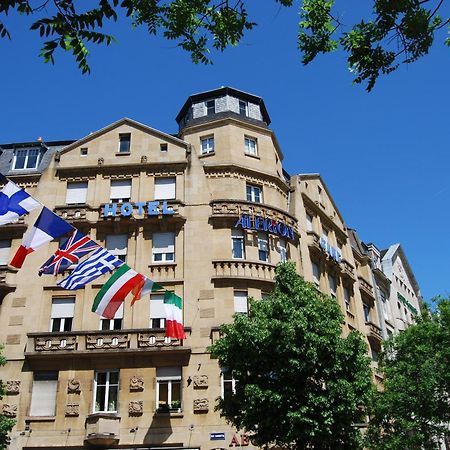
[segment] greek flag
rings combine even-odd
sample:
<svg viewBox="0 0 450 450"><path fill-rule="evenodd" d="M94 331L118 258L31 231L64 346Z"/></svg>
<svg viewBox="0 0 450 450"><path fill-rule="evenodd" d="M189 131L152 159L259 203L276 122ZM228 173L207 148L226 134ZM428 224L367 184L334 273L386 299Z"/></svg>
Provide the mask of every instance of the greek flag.
<svg viewBox="0 0 450 450"><path fill-rule="evenodd" d="M75 290L83 287L105 273L113 271L116 268L123 264L123 262L103 248L100 248L93 253L85 260L76 266L76 267L68 277L57 284L67 290Z"/></svg>

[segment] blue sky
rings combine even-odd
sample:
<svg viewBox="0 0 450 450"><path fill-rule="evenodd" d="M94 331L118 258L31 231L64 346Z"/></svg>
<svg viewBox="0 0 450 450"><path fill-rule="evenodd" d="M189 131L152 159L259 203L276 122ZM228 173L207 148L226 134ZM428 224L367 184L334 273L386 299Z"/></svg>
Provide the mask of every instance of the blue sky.
<svg viewBox="0 0 450 450"><path fill-rule="evenodd" d="M70 55L57 54L56 66L46 65L37 57L41 43L37 34L27 31L26 22L13 16L5 21L13 35L13 42L1 40L0 142L31 141L41 136L46 140L77 139L125 116L170 133L177 132L175 117L189 94L228 85L263 97L272 120L272 124L285 156L284 167L290 173L320 172L348 226L357 229L362 239L383 248L397 242L402 244L425 298L449 294L450 244L447 229L450 222L449 143L450 139L448 80L450 51L439 42L427 57L380 80L372 93L367 94L362 86L353 86L341 52L321 57L309 67L302 66L296 46L296 31L299 18L295 8L284 9L267 0L258 2L258 10L250 10L259 26L245 37L240 46L215 55L213 66L194 65L187 54L178 49L175 43L148 36L144 29L131 30L126 20L110 27L120 42L108 48L90 46L92 75L81 75ZM340 11L347 20L345 7L353 2L345 0Z"/></svg>

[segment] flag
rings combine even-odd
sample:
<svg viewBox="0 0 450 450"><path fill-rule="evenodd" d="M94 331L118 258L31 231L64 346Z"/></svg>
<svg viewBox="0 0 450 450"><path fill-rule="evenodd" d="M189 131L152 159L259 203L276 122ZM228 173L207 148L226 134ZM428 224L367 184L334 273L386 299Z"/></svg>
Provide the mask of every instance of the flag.
<svg viewBox="0 0 450 450"><path fill-rule="evenodd" d="M144 276L138 285L132 290L133 298L131 304L132 307L136 301L141 299L144 296L152 292L158 291L164 288L157 283Z"/></svg>
<svg viewBox="0 0 450 450"><path fill-rule="evenodd" d="M91 282L103 274L109 272L122 265L123 262L113 255L108 252L107 250L100 247L98 250L93 253L81 263L77 265L70 275L66 278L57 284L67 290L75 290L84 287L87 283Z"/></svg>
<svg viewBox="0 0 450 450"><path fill-rule="evenodd" d="M164 304L166 324L166 336L178 339L185 339L186 337L182 321L182 299L178 296L172 292L166 291L164 294Z"/></svg>
<svg viewBox="0 0 450 450"><path fill-rule="evenodd" d="M17 268L21 268L26 257L29 254L45 244L73 230L74 229L69 223L62 219L47 208L44 207L32 228L24 237L22 244L19 248L11 261L10 265Z"/></svg>
<svg viewBox="0 0 450 450"><path fill-rule="evenodd" d="M144 280L144 276L131 269L128 265L124 264L116 271L103 286L96 296L92 307L92 311L108 319L113 319L117 310L131 291Z"/></svg>
<svg viewBox="0 0 450 450"><path fill-rule="evenodd" d="M13 182L8 180L0 173L0 182L6 183L5 185L0 193L0 225L8 224L17 220L22 216L42 205L41 204Z"/></svg>
<svg viewBox="0 0 450 450"><path fill-rule="evenodd" d="M80 258L81 258L99 247L99 245L83 234L79 230L75 230L71 235L60 247L39 269L39 275L46 274L51 274L56 275L68 269L72 265L78 263Z"/></svg>

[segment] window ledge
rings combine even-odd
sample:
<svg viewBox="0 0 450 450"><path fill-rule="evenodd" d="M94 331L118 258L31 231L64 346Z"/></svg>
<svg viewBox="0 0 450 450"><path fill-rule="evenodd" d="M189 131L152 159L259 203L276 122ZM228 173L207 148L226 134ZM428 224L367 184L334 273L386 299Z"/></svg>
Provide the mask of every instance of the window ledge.
<svg viewBox="0 0 450 450"><path fill-rule="evenodd" d="M170 266L174 267L178 264L175 262L168 262L162 261L160 262L154 262L149 264L148 267L168 266Z"/></svg>
<svg viewBox="0 0 450 450"><path fill-rule="evenodd" d="M244 152L245 156L246 156L256 159L260 160L262 158L258 155L253 155L249 153Z"/></svg>
<svg viewBox="0 0 450 450"><path fill-rule="evenodd" d="M118 156L128 156L132 153L129 151L127 152L116 152L115 155Z"/></svg>
<svg viewBox="0 0 450 450"><path fill-rule="evenodd" d="M184 417L184 413L181 411L158 411L158 409L155 413L155 416L160 417L183 418Z"/></svg>
<svg viewBox="0 0 450 450"><path fill-rule="evenodd" d="M56 416L26 416L25 418L25 422L53 422L56 420Z"/></svg>
<svg viewBox="0 0 450 450"><path fill-rule="evenodd" d="M214 150L213 152L205 153L206 154L201 154L200 153L199 158L203 158L215 155L216 154Z"/></svg>

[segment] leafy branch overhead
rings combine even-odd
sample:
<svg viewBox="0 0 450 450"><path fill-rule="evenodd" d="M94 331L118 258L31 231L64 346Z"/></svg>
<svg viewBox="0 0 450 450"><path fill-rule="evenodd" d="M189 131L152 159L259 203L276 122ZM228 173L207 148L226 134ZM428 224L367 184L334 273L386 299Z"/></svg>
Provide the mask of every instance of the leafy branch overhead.
<svg viewBox="0 0 450 450"><path fill-rule="evenodd" d="M83 73L90 73L87 44L112 44L114 37L101 31L107 21L117 21L119 17L126 16L131 20L132 27L144 26L152 36L160 33L167 39L176 41L177 45L188 52L194 62L207 64L211 62L210 54L213 49L221 51L230 46L238 45L245 33L256 26L249 16L247 9L248 0L100 0L90 9L86 9L87 2L72 0L1 0L0 5L0 37L12 39L12 32L7 27L8 13L13 11L32 18L31 29L37 31L44 40L41 55L45 62L55 63L55 51L59 48L72 53ZM303 0L300 4L300 19L297 41L304 65L312 62L319 54L333 51L340 48L346 52L348 65L354 76L354 83L367 83L367 90L371 90L380 75L389 73L398 68L401 63L411 63L428 53L438 31L449 26L449 18L439 14L443 8L443 0L371 0L372 12L352 26L344 25L346 18L339 15L339 6L344 4L344 0ZM271 0L283 7L294 7L294 0ZM443 41L450 46L450 37Z"/></svg>

